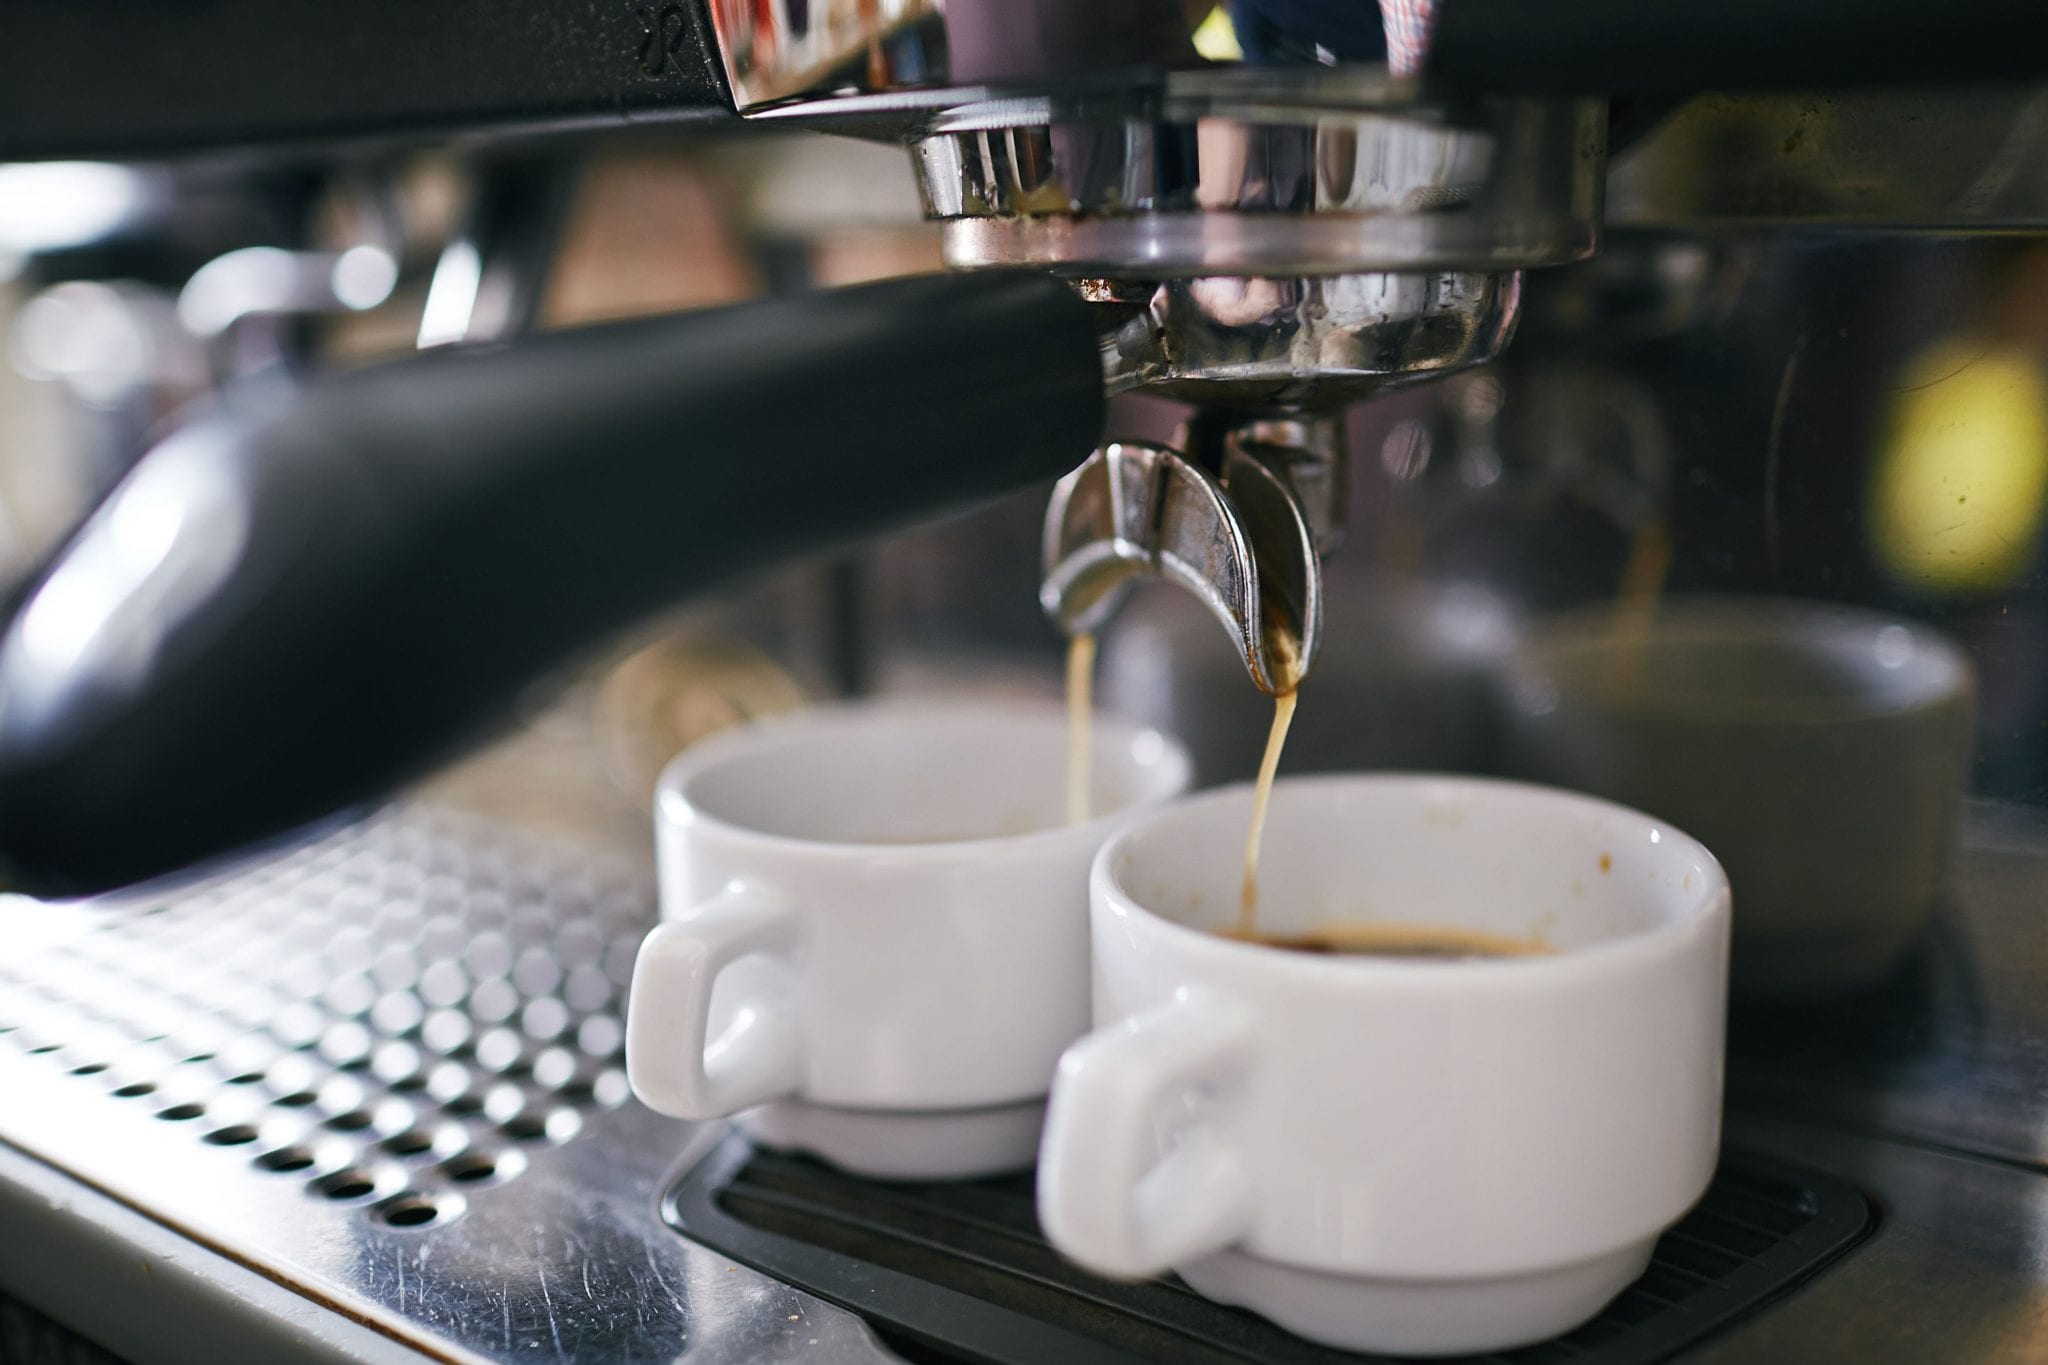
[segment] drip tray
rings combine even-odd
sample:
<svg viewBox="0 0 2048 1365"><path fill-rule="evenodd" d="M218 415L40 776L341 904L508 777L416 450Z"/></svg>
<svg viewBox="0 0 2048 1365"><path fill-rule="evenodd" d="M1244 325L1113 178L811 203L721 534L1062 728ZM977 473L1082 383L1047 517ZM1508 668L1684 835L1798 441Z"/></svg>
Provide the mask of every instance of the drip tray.
<svg viewBox="0 0 2048 1365"><path fill-rule="evenodd" d="M1103 1280L1066 1262L1043 1240L1035 1218L1030 1175L938 1185L887 1185L850 1177L812 1160L761 1151L734 1134L669 1189L661 1211L670 1225L696 1242L861 1315L896 1348L915 1358L985 1362L1357 1362L1375 1359L1307 1343L1242 1310L1212 1304L1173 1279L1127 1284ZM1624 1365L1663 1360L1794 1287L1863 1237L1873 1224L1872 1208L1859 1191L1829 1177L1730 1151L1702 1202L1661 1240L1647 1272L1592 1321L1563 1338L1473 1360Z"/></svg>

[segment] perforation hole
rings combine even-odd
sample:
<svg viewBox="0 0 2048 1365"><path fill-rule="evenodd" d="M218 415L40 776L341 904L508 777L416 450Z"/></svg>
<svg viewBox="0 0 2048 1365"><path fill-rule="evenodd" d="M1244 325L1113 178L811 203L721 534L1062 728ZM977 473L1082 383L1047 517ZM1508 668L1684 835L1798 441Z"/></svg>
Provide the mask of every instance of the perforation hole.
<svg viewBox="0 0 2048 1365"><path fill-rule="evenodd" d="M508 1135L517 1139L530 1141L544 1139L548 1134L547 1115L538 1111L523 1111L507 1119L501 1126L501 1130Z"/></svg>
<svg viewBox="0 0 2048 1365"><path fill-rule="evenodd" d="M517 1151L469 1151L450 1158L434 1169L445 1179L460 1185L472 1186L509 1181L525 1170L526 1158Z"/></svg>
<svg viewBox="0 0 2048 1365"><path fill-rule="evenodd" d="M304 1148L296 1146L289 1146L259 1155L253 1163L264 1170L282 1173L291 1173L309 1169L314 1165L315 1159L312 1153Z"/></svg>
<svg viewBox="0 0 2048 1365"><path fill-rule="evenodd" d="M423 1197L408 1196L399 1198L384 1206L380 1211L381 1220L389 1226L401 1228L418 1228L434 1222L440 1217L440 1210L433 1202Z"/></svg>
<svg viewBox="0 0 2048 1365"><path fill-rule="evenodd" d="M345 1168L313 1181L311 1187L314 1191L335 1202L348 1202L363 1199L375 1192L375 1181L368 1173L351 1168Z"/></svg>
<svg viewBox="0 0 2048 1365"><path fill-rule="evenodd" d="M412 1129L394 1135L383 1140L382 1146L388 1151L401 1156L417 1155L431 1150L434 1143L433 1135L426 1130Z"/></svg>

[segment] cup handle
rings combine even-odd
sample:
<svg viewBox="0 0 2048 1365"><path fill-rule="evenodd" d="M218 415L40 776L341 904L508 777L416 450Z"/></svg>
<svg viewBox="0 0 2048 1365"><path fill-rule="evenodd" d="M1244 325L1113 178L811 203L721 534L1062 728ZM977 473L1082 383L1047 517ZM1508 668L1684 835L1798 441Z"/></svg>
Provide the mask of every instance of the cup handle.
<svg viewBox="0 0 2048 1365"><path fill-rule="evenodd" d="M1160 1124L1191 1086L1229 1087L1240 1077L1245 1063L1249 1024L1239 1009L1212 997L1185 993L1172 1003L1097 1031L1069 1048L1060 1061L1042 1138L1037 1193L1039 1219L1052 1245L1079 1264L1104 1275L1145 1278L1222 1249L1240 1236L1249 1223L1250 1185L1237 1150L1219 1127L1214 1105L1199 1110L1164 1156L1158 1156Z"/></svg>
<svg viewBox="0 0 2048 1365"><path fill-rule="evenodd" d="M626 1037L627 1070L634 1092L653 1110L676 1117L701 1120L721 1118L795 1092L802 1079L802 1039L796 1011L796 917L788 905L737 880L682 919L663 921L647 935L638 952L630 992ZM711 1000L719 976L738 959L751 954L765 958L770 970L733 1014L734 1023L717 1038L709 1037Z"/></svg>

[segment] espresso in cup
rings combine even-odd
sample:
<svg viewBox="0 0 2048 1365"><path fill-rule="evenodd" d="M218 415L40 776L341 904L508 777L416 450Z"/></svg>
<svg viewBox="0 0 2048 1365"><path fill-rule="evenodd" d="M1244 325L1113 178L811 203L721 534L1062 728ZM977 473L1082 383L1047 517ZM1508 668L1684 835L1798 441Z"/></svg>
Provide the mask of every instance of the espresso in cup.
<svg viewBox="0 0 2048 1365"><path fill-rule="evenodd" d="M1333 921L1290 935L1247 933L1235 928L1224 933L1225 938L1291 951L1336 956L1350 955L1431 961L1461 961L1477 959L1540 956L1554 951L1539 939L1435 926L1391 923Z"/></svg>

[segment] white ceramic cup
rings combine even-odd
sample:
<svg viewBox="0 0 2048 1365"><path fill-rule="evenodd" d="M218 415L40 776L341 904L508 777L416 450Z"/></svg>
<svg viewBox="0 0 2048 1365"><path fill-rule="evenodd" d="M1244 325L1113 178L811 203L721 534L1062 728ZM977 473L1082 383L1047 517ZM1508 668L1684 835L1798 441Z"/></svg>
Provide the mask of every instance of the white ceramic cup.
<svg viewBox="0 0 2048 1365"><path fill-rule="evenodd" d="M1095 1032L1065 1053L1053 1091L1040 1156L1037 1208L1050 1241L1078 1263L1110 1276L1143 1277L1172 1268L1206 1297L1248 1307L1307 1338L1352 1349L1423 1355L1499 1349L1561 1333L1591 1316L1644 1269L1657 1238L1705 1191L1718 1157L1729 889L1716 860L1697 842L1644 814L1563 791L1485 780L1392 775L1291 779L1275 787L1262 860L1261 932L1284 936L1330 921L1380 921L1541 939L1552 955L1452 960L1322 956L1222 938L1210 931L1233 924L1250 793L1241 787L1200 795L1133 821L1096 858L1091 887Z"/></svg>
<svg viewBox="0 0 2048 1365"><path fill-rule="evenodd" d="M1028 1166L1036 1147L1045 1096L1061 1050L1088 1027L1087 875L1093 856L1129 806L1172 798L1186 788L1191 765L1181 747L1156 732L1096 716L1093 735L1094 820L1065 824L1067 717L1056 704L972 701L828 708L759 724L701 743L670 764L658 786L655 817L663 921L642 943L630 992L626 1063L635 1092L654 1110L691 1120L731 1117L766 1144L810 1151L860 1173L901 1179L958 1177Z"/></svg>

